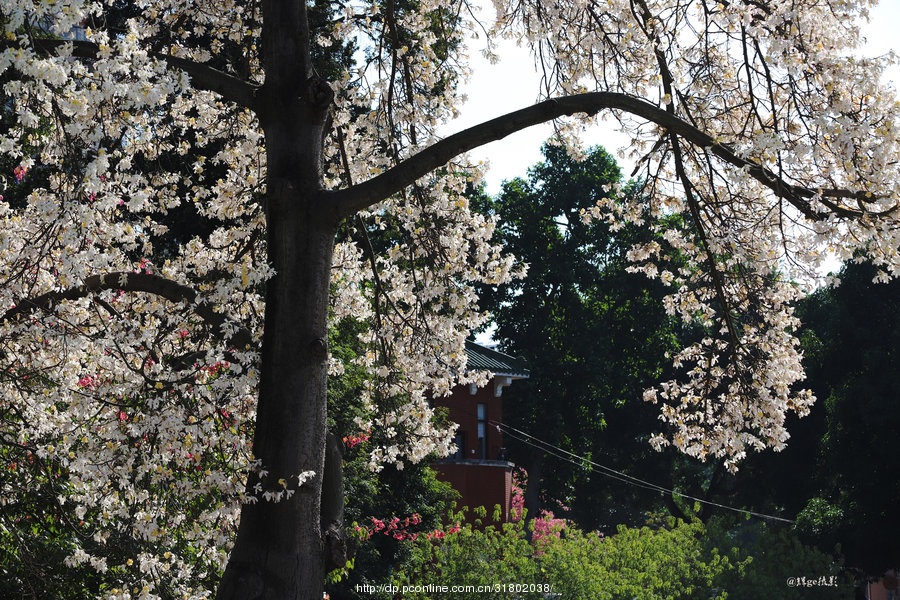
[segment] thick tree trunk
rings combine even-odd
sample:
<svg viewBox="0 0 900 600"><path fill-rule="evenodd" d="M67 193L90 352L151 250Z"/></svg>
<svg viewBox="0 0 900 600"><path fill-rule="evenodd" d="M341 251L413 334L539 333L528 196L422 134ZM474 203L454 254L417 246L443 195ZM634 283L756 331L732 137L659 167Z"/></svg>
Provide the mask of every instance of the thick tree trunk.
<svg viewBox="0 0 900 600"><path fill-rule="evenodd" d="M267 475L251 474L247 489L252 493L257 484L264 491L283 492L282 479L294 495L277 503L259 497L258 502L243 507L237 540L218 594L219 600L321 600L325 572L324 545L320 519L320 502L324 467L327 360L327 313L334 225L324 221L310 198L302 198L289 182L270 181L267 209L270 259L277 273L267 286L265 327L254 451ZM315 471L315 477L298 487L298 476L305 471Z"/></svg>
<svg viewBox="0 0 900 600"><path fill-rule="evenodd" d="M257 502L243 505L238 535L217 595L217 600L322 600L326 564L325 542L320 515L325 456L327 389L327 327L329 290L336 219L322 192L322 142L333 94L330 87L315 76L310 63L306 3L298 0L264 0L263 60L267 79L257 98L258 114L266 137L267 187L265 202L268 258L276 273L267 285L265 317L256 426L253 446L255 456L265 473L250 473L247 491L259 498ZM264 499L265 492L285 492L285 487L295 493L276 502ZM298 476L309 470L316 474L299 486Z"/></svg>

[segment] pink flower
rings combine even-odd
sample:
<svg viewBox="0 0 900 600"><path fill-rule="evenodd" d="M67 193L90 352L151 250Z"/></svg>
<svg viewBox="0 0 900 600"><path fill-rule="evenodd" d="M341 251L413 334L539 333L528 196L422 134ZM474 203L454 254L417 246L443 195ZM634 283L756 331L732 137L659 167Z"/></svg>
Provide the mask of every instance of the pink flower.
<svg viewBox="0 0 900 600"><path fill-rule="evenodd" d="M358 445L370 439L370 432L365 432L354 435L346 436L343 439L344 444L349 448L353 448Z"/></svg>

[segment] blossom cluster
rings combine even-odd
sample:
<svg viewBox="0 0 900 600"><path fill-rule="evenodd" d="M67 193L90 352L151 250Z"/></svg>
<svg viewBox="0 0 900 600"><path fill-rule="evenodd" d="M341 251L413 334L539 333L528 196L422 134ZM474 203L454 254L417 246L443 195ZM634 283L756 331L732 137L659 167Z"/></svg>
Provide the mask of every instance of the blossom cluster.
<svg viewBox="0 0 900 600"><path fill-rule="evenodd" d="M436 529L425 532L412 532L408 529L421 523L421 517L415 513L411 516L401 519L395 516L389 520L383 520L372 517L370 526L354 524L353 531L362 540L368 540L374 535L379 533L399 541L407 540L414 541L421 537L427 540L432 539L442 539L447 535L459 532L461 528L458 524L447 527L446 530Z"/></svg>
<svg viewBox="0 0 900 600"><path fill-rule="evenodd" d="M652 1L638 2L610 1L600 11L580 3L498 2L499 29L530 43L551 68L546 80L558 92L617 91L655 103L667 116L649 125L622 111L614 115L633 139L626 156L636 164L646 184L643 195L627 196L614 187L584 218L607 220L615 228L627 222L650 223L666 240L667 248L654 243L631 249L632 268L671 287L666 310L705 332L701 339L673 356L676 377L646 390L645 399L660 404L664 431L652 438L656 448L671 444L697 458L718 457L733 470L748 452L767 447L782 449L789 436L784 426L786 413L806 414L815 398L799 386L804 378L792 302L822 280L819 273L826 258L868 258L881 268L881 280L900 274L900 231L895 215L900 184L890 168L900 149L896 93L879 77L892 58L856 58L860 38L859 19L868 17L869 2L767 4Z"/></svg>
<svg viewBox="0 0 900 600"><path fill-rule="evenodd" d="M365 433L353 434L341 438L347 448L351 449L361 444L370 440L371 436L370 432L363 432Z"/></svg>
<svg viewBox="0 0 900 600"><path fill-rule="evenodd" d="M552 510L544 509L531 520L534 541L539 543L552 537L559 538L564 530L570 523L565 519L557 517ZM517 469L513 474L510 517L513 522L519 521L525 517L525 504L524 489L527 479L527 473L522 469ZM561 509L566 510L566 507L561 505Z"/></svg>

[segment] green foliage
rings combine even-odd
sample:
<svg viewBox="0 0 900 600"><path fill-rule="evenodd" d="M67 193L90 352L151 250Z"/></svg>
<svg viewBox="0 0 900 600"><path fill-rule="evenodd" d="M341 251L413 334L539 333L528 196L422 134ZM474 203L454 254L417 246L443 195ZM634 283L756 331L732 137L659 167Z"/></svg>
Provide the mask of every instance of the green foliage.
<svg viewBox="0 0 900 600"><path fill-rule="evenodd" d="M742 565L735 562L727 555L706 543L703 525L698 522L687 524L679 521L661 529L619 527L617 535L601 538L592 533L568 532L565 538L549 544L541 558L542 569L553 584L553 591L568 599L589 599L610 600L622 598L645 600L665 599L724 598L727 594L717 588L721 578Z"/></svg>
<svg viewBox="0 0 900 600"><path fill-rule="evenodd" d="M45 496L52 492L46 482L42 482L35 496L35 501L27 505L0 505L0 598L19 598L23 600L42 600L46 598L63 598L74 600L89 600L96 597L101 588L100 578L95 570L86 565L75 568L65 566L64 561L75 548L74 531L65 520L61 521L59 511L52 510L54 500ZM0 473L0 485L5 480Z"/></svg>
<svg viewBox="0 0 900 600"><path fill-rule="evenodd" d="M384 521L396 517L402 519L416 514L422 519L417 525L404 528L409 534L421 534L439 528L450 507L451 499L455 494L448 484L437 479L434 471L424 464L408 465L401 471L389 466L376 475L367 468L367 458L362 450L353 451L344 466L345 484L345 523L350 529L354 525L371 527L373 516ZM383 585L389 582L390 573L410 560L411 546L384 532L379 532L361 541L352 568L347 573L347 577L327 588L334 598L361 599L371 598L370 594L357 591L357 584Z"/></svg>
<svg viewBox="0 0 900 600"><path fill-rule="evenodd" d="M797 517L796 527L799 531L816 536L832 533L841 526L844 516L843 510L838 506L832 505L825 499L816 497L809 500L806 506Z"/></svg>
<svg viewBox="0 0 900 600"><path fill-rule="evenodd" d="M797 518L797 528L806 540L815 542L824 550L829 551L840 543L848 565L877 576L900 561L900 549L891 533L900 527L900 481L896 476L897 448L900 444L900 431L895 425L900 419L900 295L900 282L873 284L877 269L868 263L849 263L842 269L840 286L820 290L802 304L800 314L806 326L803 339L810 385L820 401L821 434L815 445L817 465L804 469L814 488L802 499L807 502Z"/></svg>
<svg viewBox="0 0 900 600"><path fill-rule="evenodd" d="M681 326L665 313L662 301L667 289L660 281L627 271L627 253L634 244L656 240L664 250L670 246L647 226L628 225L614 232L604 221L583 222L580 213L608 195L609 186L621 183L621 173L613 158L601 148L590 149L582 160L575 160L561 147L546 143L543 149L545 160L529 169L527 178L507 181L497 198L478 198L472 203L499 219L495 237L529 268L525 278L506 285L481 291L483 307L491 313L497 329L494 335L505 352L525 358L532 375L504 392L504 422L523 431L540 432L539 438L619 470L673 487L673 453L653 453L648 442L650 434L659 430L658 408L642 401L643 389L667 375L667 354L677 350L684 335ZM644 511L657 507L658 496L591 473L589 469L555 460L540 475L543 495L570 507L567 516L588 530L615 523L640 524ZM533 473L539 470L540 452L509 439L510 459ZM639 194L638 184L630 184L624 193ZM538 514L538 507L529 500L529 513ZM670 217L670 226L679 227L678 218Z"/></svg>
<svg viewBox="0 0 900 600"><path fill-rule="evenodd" d="M797 535L788 529L770 530L759 524L753 525L745 524L729 533L717 526L709 527L710 540L722 547L733 545L733 552L741 568L726 574L722 581L724 588L728 590L728 597L743 600L804 600L812 597L823 600L847 599L853 597L853 583L850 577L842 571L842 560L803 543Z"/></svg>
<svg viewBox="0 0 900 600"><path fill-rule="evenodd" d="M455 593L454 598L512 597L525 599L554 597L569 600L682 600L730 598L740 600L800 600L814 596L825 600L850 597L852 585L840 575L841 562L811 547L806 546L787 530L771 531L764 526L745 522L729 530L721 524L686 523L669 518L661 527L619 528L614 535L606 537L568 526L561 538L547 537L536 543L527 543L523 524L515 523L483 527L468 525L442 538L416 539L409 562L392 579L402 599L433 598L427 591L410 591L416 586L440 585L473 586L476 591ZM506 583L524 584L522 593L513 594L477 592L479 586L494 586ZM816 584L807 588L797 583L803 578Z"/></svg>
<svg viewBox="0 0 900 600"><path fill-rule="evenodd" d="M426 586L431 584L466 586L492 586L496 584L511 583L528 585L546 583L538 562L534 558L534 547L526 539L523 521L506 523L499 526L489 525L482 530L470 523L463 526L456 532L440 537L428 539L421 537L411 543L412 549L409 562L405 565L403 570L395 575L393 583L401 589L405 586ZM482 600L490 595L483 592L456 592L453 597L459 600ZM419 593L413 592L402 596L411 600L434 598L433 594L425 592ZM542 598L542 594L536 591L514 596L526 600ZM455 517L461 521L462 513Z"/></svg>

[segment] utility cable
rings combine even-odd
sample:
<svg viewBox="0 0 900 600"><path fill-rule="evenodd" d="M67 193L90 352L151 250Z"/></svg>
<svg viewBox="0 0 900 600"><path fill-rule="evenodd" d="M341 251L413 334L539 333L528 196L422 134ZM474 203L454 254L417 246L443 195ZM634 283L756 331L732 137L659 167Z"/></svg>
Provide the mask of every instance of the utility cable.
<svg viewBox="0 0 900 600"><path fill-rule="evenodd" d="M689 495L631 476L564 449L511 426L494 421L488 421L493 425L502 430L511 437L556 457L582 467L589 465L591 471L636 487L673 495L685 499L690 500L715 507L765 519L793 524L793 520L727 505Z"/></svg>

